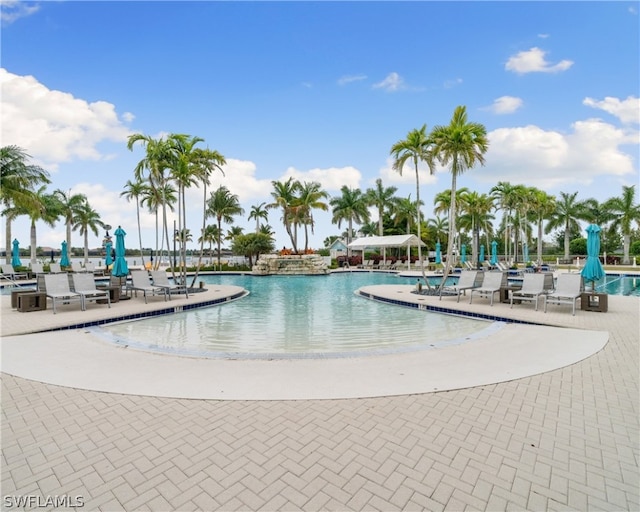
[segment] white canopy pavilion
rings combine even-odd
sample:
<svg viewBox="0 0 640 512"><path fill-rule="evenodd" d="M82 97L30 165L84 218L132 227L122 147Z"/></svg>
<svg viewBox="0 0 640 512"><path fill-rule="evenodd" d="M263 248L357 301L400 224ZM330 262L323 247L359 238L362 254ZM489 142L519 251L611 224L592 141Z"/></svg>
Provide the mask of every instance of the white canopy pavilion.
<svg viewBox="0 0 640 512"><path fill-rule="evenodd" d="M386 247L407 247L407 253L409 256L410 247L419 246L427 246L416 235L410 234L411 235L406 234L404 235L375 236L362 237L358 238L350 243L348 247L352 249L361 250L364 252L366 248L383 248L383 261L386 261ZM409 259L409 266L410 264L410 257Z"/></svg>

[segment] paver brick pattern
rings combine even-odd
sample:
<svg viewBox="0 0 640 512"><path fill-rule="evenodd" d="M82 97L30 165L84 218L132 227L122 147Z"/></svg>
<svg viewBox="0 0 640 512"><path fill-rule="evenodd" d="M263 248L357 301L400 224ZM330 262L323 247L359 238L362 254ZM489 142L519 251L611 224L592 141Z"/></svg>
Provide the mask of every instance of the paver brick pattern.
<svg viewBox="0 0 640 512"><path fill-rule="evenodd" d="M43 497L54 495L83 496L85 510L186 510L511 510L640 511L639 350L637 324L606 322L612 338L601 352L579 363L555 371L505 383L453 391L394 397L340 400L265 401L227 401L172 399L111 394L52 386L2 374L2 508L9 511L5 496L36 495Z"/></svg>

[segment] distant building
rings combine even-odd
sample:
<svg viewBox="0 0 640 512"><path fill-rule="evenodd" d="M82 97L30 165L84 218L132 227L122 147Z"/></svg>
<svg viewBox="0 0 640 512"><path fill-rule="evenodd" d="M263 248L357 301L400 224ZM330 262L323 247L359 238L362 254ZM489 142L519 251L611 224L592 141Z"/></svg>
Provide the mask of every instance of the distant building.
<svg viewBox="0 0 640 512"><path fill-rule="evenodd" d="M335 259L339 256L345 256L347 253L347 245L343 239L336 239L329 247L330 254L331 258Z"/></svg>

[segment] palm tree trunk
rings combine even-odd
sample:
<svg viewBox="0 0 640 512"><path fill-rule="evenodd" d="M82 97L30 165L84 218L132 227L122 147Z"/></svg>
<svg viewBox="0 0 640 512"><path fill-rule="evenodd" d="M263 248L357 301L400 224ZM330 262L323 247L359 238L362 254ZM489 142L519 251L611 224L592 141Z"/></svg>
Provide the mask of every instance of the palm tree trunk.
<svg viewBox="0 0 640 512"><path fill-rule="evenodd" d="M221 217L217 217L218 227L217 247L218 257L218 268L221 273L221 239L222 237L221 232L222 234L221 227Z"/></svg>
<svg viewBox="0 0 640 512"><path fill-rule="evenodd" d="M537 261L538 265L542 264L542 247L543 225L542 218L541 216L538 220L538 230L537 253Z"/></svg>
<svg viewBox="0 0 640 512"><path fill-rule="evenodd" d="M12 230L11 219L8 215L5 219L5 260L7 264L11 264L10 246L12 239Z"/></svg>
<svg viewBox="0 0 640 512"><path fill-rule="evenodd" d="M85 268L88 263L88 226L85 230L84 235L84 262Z"/></svg>
<svg viewBox="0 0 640 512"><path fill-rule="evenodd" d="M138 197L136 195L136 204L137 222L139 239L139 243L141 254L143 268L144 266L145 268L144 255L142 244L141 229L140 217L140 213Z"/></svg>
<svg viewBox="0 0 640 512"><path fill-rule="evenodd" d="M204 191L203 212L202 233L200 246L200 250L196 270L191 283L190 287L193 288L198 277L199 272L202 262L204 251L204 235L206 227L206 196L207 186L206 181L203 181Z"/></svg>
<svg viewBox="0 0 640 512"><path fill-rule="evenodd" d="M32 220L31 224L30 233L30 259L31 263L36 263L36 244L37 240L36 235L36 226L35 221ZM11 243L11 241L8 242Z"/></svg>
<svg viewBox="0 0 640 512"><path fill-rule="evenodd" d="M456 210L456 192L457 170L456 162L454 160L452 167L451 202L449 216L449 235L447 245L447 259L441 283L439 289L440 295L441 295L450 272L451 265L450 256L453 250L453 240L456 227L456 218L455 214Z"/></svg>
<svg viewBox="0 0 640 512"><path fill-rule="evenodd" d="M428 289L431 289L431 286L426 276L426 273L422 256L421 222L420 197L419 175L418 166L418 162L417 158L414 158L415 169L416 179L416 203L417 225L418 249L418 256L422 277L425 284Z"/></svg>

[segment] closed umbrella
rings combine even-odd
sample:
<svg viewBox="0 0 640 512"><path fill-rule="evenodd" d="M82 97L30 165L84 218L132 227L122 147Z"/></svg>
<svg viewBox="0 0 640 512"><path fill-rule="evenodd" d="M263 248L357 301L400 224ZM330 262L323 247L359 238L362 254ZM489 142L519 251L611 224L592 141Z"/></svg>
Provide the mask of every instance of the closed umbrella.
<svg viewBox="0 0 640 512"><path fill-rule="evenodd" d="M479 262L481 263L485 261L485 248L483 244L480 245L480 249Z"/></svg>
<svg viewBox="0 0 640 512"><path fill-rule="evenodd" d="M112 250L112 244L109 240L105 245L105 266L108 268L112 263L113 265Z"/></svg>
<svg viewBox="0 0 640 512"><path fill-rule="evenodd" d="M129 272L125 256L125 249L124 238L127 234L120 226L115 230L114 234L116 238L115 247L115 259L113 268L111 273L113 276L120 277L127 276Z"/></svg>
<svg viewBox="0 0 640 512"><path fill-rule="evenodd" d="M461 247L461 257L460 259L461 263L465 263L466 261L466 244L462 244Z"/></svg>
<svg viewBox="0 0 640 512"><path fill-rule="evenodd" d="M595 282L604 276L604 270L599 259L600 245L600 227L594 224L590 224L586 229L587 233L587 257L581 273L584 279L592 282L592 291L595 291Z"/></svg>
<svg viewBox="0 0 640 512"><path fill-rule="evenodd" d="M436 249L435 262L436 264L440 264L442 262L441 257L441 245L439 241L436 244Z"/></svg>
<svg viewBox="0 0 640 512"><path fill-rule="evenodd" d="M22 266L21 259L20 261L19 254L19 241L15 238L12 243L12 258L11 263L14 268Z"/></svg>
<svg viewBox="0 0 640 512"><path fill-rule="evenodd" d="M491 257L490 261L491 265L497 265L498 260L497 255L497 240L496 242L495 240L491 242Z"/></svg>
<svg viewBox="0 0 640 512"><path fill-rule="evenodd" d="M61 244L61 255L60 266L63 267L69 267L70 263L68 255L68 250L67 243L68 242L64 241Z"/></svg>
<svg viewBox="0 0 640 512"><path fill-rule="evenodd" d="M527 243L523 243L523 258L525 265L529 260L528 247Z"/></svg>

